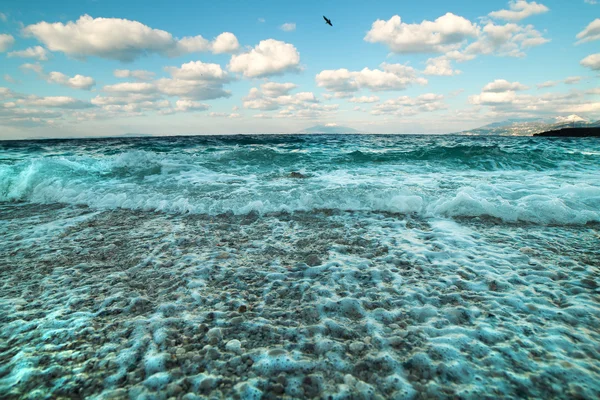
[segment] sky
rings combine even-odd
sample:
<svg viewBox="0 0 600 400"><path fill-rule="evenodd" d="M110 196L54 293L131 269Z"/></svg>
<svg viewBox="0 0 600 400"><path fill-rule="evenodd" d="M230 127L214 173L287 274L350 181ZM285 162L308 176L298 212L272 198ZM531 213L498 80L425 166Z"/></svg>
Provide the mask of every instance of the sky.
<svg viewBox="0 0 600 400"><path fill-rule="evenodd" d="M351 0L289 1L276 0L212 2L201 0L62 0L58 2L36 0L4 0L0 5L0 139L43 137L108 136L136 133L160 135L251 133L294 133L315 125L337 125L372 133L452 133L512 118L564 118L574 115L590 120L600 119L600 0L480 0L360 1ZM326 25L323 16L327 16L334 26Z"/></svg>

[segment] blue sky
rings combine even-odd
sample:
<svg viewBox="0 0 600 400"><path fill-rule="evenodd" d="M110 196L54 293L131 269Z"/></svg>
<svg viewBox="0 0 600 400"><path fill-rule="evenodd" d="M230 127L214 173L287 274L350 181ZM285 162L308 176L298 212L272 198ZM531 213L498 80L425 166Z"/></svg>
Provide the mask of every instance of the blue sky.
<svg viewBox="0 0 600 400"><path fill-rule="evenodd" d="M126 1L98 0L49 2L8 0L0 5L0 138L112 135L134 132L156 134L249 133L292 133L317 124L335 124L375 133L444 133L468 129L508 118L563 117L574 115L591 120L600 119L600 2L592 0L526 0L454 1L424 0L417 2L381 1L259 1ZM333 28L323 23L322 14L332 19Z"/></svg>

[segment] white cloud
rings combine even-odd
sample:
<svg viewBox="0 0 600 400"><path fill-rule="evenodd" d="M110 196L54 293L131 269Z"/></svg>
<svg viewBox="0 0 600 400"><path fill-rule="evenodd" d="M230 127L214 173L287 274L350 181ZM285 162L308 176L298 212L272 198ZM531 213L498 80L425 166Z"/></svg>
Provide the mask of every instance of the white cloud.
<svg viewBox="0 0 600 400"><path fill-rule="evenodd" d="M104 86L102 90L108 92L121 93L153 93L157 91L156 87L153 83L137 82L125 82L116 84Z"/></svg>
<svg viewBox="0 0 600 400"><path fill-rule="evenodd" d="M31 47L24 50L10 52L6 55L9 57L32 58L40 61L44 61L48 60L48 53L43 47L39 46L34 46L36 47Z"/></svg>
<svg viewBox="0 0 600 400"><path fill-rule="evenodd" d="M416 97L402 96L396 99L391 99L374 106L371 112L372 115L385 115L408 116L412 116L426 112L431 112L439 110L446 109L447 105L443 102L444 96L442 95L432 93L428 93Z"/></svg>
<svg viewBox="0 0 600 400"><path fill-rule="evenodd" d="M554 87L555 86L559 83L555 81L547 81L536 85L538 89Z"/></svg>
<svg viewBox="0 0 600 400"><path fill-rule="evenodd" d="M142 56L154 53L169 56L176 56L187 53L204 51L227 52L236 50L237 39L230 33L224 33L218 36L212 43L201 36L186 37L179 40L173 37L169 32L151 28L137 21L115 18L94 18L88 15L83 15L76 22L70 21L65 24L59 22L55 23L42 22L28 26L23 29L24 34L33 36L43 43L52 51L59 51L74 57L84 59L90 56L119 60L125 62L132 61Z"/></svg>
<svg viewBox="0 0 600 400"><path fill-rule="evenodd" d="M322 87L331 92L342 93L348 93L357 91L361 89L369 89L373 91L403 90L408 86L414 84L427 85L427 80L417 76L414 68L399 64L391 64L383 63L379 66L384 70L364 68L362 71L350 71L346 69L330 70L325 70L316 75L317 86Z"/></svg>
<svg viewBox="0 0 600 400"><path fill-rule="evenodd" d="M598 18L593 21L581 32L575 37L580 40L575 44L579 44L596 40L600 40L600 18Z"/></svg>
<svg viewBox="0 0 600 400"><path fill-rule="evenodd" d="M292 31L294 31L296 28L296 24L294 23L283 23L285 24L281 25L280 29L287 32Z"/></svg>
<svg viewBox="0 0 600 400"><path fill-rule="evenodd" d="M299 70L300 55L295 47L291 44L272 39L268 39L262 41L250 51L237 55L232 55L228 68L233 72L243 73L244 76L250 78L280 75L286 72L295 71Z"/></svg>
<svg viewBox="0 0 600 400"><path fill-rule="evenodd" d="M451 13L448 13L434 21L424 21L419 24L411 24L403 23L400 16L396 15L387 21L378 20L373 23L371 29L363 39L372 43L385 43L394 53L443 53L458 49L466 39L477 37L480 31L477 25L462 17Z"/></svg>
<svg viewBox="0 0 600 400"><path fill-rule="evenodd" d="M354 97L348 100L349 102L354 103L372 103L379 102L379 100L380 100L378 96L368 96L370 97L364 96L360 96L362 97Z"/></svg>
<svg viewBox="0 0 600 400"><path fill-rule="evenodd" d="M447 76L451 76L460 74L462 72L459 70L454 70L448 57L443 56L441 57L433 58L429 58L426 63L427 64L426 69L422 72L426 75Z"/></svg>
<svg viewBox="0 0 600 400"><path fill-rule="evenodd" d="M268 82L262 85L260 89L256 88L252 88L247 96L243 98L243 107L247 109L253 109L267 111L281 110L273 116L277 118L288 118L311 119L318 118L329 115L338 109L340 105L321 105L313 92L302 92L291 94L289 92L297 86L290 83L279 84L279 83ZM254 116L256 118L271 118L271 116L266 114L259 114Z"/></svg>
<svg viewBox="0 0 600 400"><path fill-rule="evenodd" d="M258 18L258 22L260 23L264 23L266 20L263 18Z"/></svg>
<svg viewBox="0 0 600 400"><path fill-rule="evenodd" d="M4 80L10 83L16 83L16 81L12 76L8 74L4 74L3 79L4 77Z"/></svg>
<svg viewBox="0 0 600 400"><path fill-rule="evenodd" d="M512 91L528 90L528 87L518 82L514 82L512 83L506 80L500 79L487 84L482 91L492 93L498 93Z"/></svg>
<svg viewBox="0 0 600 400"><path fill-rule="evenodd" d="M238 40L234 34L229 32L224 32L217 36L213 42L211 47L213 54L233 53L237 51L240 46Z"/></svg>
<svg viewBox="0 0 600 400"><path fill-rule="evenodd" d="M209 105L201 103L195 101L185 100L177 100L176 103L175 110L184 112L191 111L204 111L209 109L210 107Z"/></svg>
<svg viewBox="0 0 600 400"><path fill-rule="evenodd" d="M597 0L596 0L584 0L585 3L594 5L599 3L598 2Z"/></svg>
<svg viewBox="0 0 600 400"><path fill-rule="evenodd" d="M133 78L142 81L147 81L152 80L156 73L150 71L142 70L115 69L114 76L120 78Z"/></svg>
<svg viewBox="0 0 600 400"><path fill-rule="evenodd" d="M228 74L218 64L206 63L199 61L192 61L181 65L181 67L165 67L164 69L171 74L173 78L177 79L197 81L216 81L227 82L229 79Z"/></svg>
<svg viewBox="0 0 600 400"><path fill-rule="evenodd" d="M215 83L202 81L162 78L155 82L157 90L163 94L169 96L177 96L187 100L208 100L231 96L231 92L224 90L219 82Z"/></svg>
<svg viewBox="0 0 600 400"><path fill-rule="evenodd" d="M489 17L511 21L519 21L531 16L548 12L549 8L542 4L536 3L535 1L529 2L522 0L514 0L509 2L509 10L500 10L489 13Z"/></svg>
<svg viewBox="0 0 600 400"><path fill-rule="evenodd" d="M59 72L50 72L47 77L47 81L50 83L55 83L76 89L89 90L95 85L95 81L93 78L77 74L73 78Z"/></svg>
<svg viewBox="0 0 600 400"><path fill-rule="evenodd" d="M312 92L303 92L292 94L288 94L296 85L288 83L284 84L280 84L269 82L261 85L261 90L256 88L252 88L247 96L243 98L243 107L248 109L271 110L278 110L281 106L290 105L301 106L310 103L317 103L318 101Z"/></svg>
<svg viewBox="0 0 600 400"><path fill-rule="evenodd" d="M71 97L63 96L37 97L39 96L28 96L28 97L17 100L17 104L27 106L45 107L54 108L75 109L92 107L93 105L90 103L79 100Z"/></svg>
<svg viewBox="0 0 600 400"><path fill-rule="evenodd" d="M8 19L6 14L0 12L0 19L2 22L6 22L7 20Z"/></svg>
<svg viewBox="0 0 600 400"><path fill-rule="evenodd" d="M564 83L567 84L576 84L580 82L583 78L580 76L572 76L574 77L569 77L564 80Z"/></svg>
<svg viewBox="0 0 600 400"><path fill-rule="evenodd" d="M11 48L15 41L13 36L9 34L0 34L0 54L1 52L5 52L10 48Z"/></svg>
<svg viewBox="0 0 600 400"><path fill-rule="evenodd" d="M484 26L482 33L478 40L465 48L464 53L468 55L483 55L496 54L502 56L521 57L525 56L524 50L533 47L548 43L550 40L543 37L539 31L535 30L532 25L522 26L511 23L503 25L496 25L490 22Z"/></svg>
<svg viewBox="0 0 600 400"><path fill-rule="evenodd" d="M600 53L596 53L589 56L588 56L582 60L581 60L580 64L585 67L589 68L596 71L600 71Z"/></svg>
<svg viewBox="0 0 600 400"><path fill-rule="evenodd" d="M234 119L235 118L240 118L241 116L240 114L236 113L228 113L216 112L212 112L208 115L211 117L218 117Z"/></svg>
<svg viewBox="0 0 600 400"><path fill-rule="evenodd" d="M571 114L576 113L593 115L600 110L600 103L591 101L585 97L589 94L584 91L573 90L568 93L548 93L537 96L526 94L518 94L513 91L502 92L498 93L484 92L478 95L470 96L468 101L472 104L479 106L487 106L492 113L499 117L506 117L510 116L521 117L526 117L547 115L554 116L563 113Z"/></svg>
<svg viewBox="0 0 600 400"><path fill-rule="evenodd" d="M30 70L38 74L42 74L43 68L40 64L23 63L19 68L23 70Z"/></svg>
<svg viewBox="0 0 600 400"><path fill-rule="evenodd" d="M261 85L261 89L265 96L270 97L277 97L281 96L288 95L291 90L295 89L298 85L291 83L284 83L268 82Z"/></svg>

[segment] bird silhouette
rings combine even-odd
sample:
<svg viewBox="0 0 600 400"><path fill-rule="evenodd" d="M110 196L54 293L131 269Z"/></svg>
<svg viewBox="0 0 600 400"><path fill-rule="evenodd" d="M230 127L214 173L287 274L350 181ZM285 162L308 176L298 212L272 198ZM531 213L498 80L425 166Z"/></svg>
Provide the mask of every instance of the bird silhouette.
<svg viewBox="0 0 600 400"><path fill-rule="evenodd" d="M326 24L330 25L331 26L332 26L331 19L330 21L327 17L323 16L323 17L325 20Z"/></svg>

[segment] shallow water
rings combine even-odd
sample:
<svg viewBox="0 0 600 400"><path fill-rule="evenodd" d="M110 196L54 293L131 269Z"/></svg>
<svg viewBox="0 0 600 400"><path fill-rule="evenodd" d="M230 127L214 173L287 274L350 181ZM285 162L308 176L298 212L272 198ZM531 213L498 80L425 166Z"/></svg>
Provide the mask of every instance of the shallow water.
<svg viewBox="0 0 600 400"><path fill-rule="evenodd" d="M0 142L0 352L0 396L11 398L278 398L598 398L600 394L600 142L594 139L500 138L429 136L259 136L255 137L202 137Z"/></svg>

